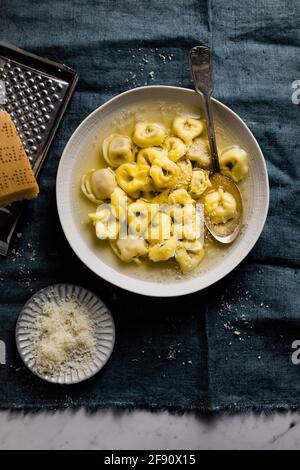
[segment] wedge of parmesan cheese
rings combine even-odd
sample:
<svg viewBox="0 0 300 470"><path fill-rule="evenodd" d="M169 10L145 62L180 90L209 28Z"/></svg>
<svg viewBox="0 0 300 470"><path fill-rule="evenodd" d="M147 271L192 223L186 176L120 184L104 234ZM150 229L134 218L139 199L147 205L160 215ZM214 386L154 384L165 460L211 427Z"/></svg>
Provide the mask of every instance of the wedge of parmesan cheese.
<svg viewBox="0 0 300 470"><path fill-rule="evenodd" d="M16 201L27 199L31 199L37 196L39 192L39 188L32 170L30 163L16 129L8 113L4 111L0 111L0 207L5 206Z"/></svg>

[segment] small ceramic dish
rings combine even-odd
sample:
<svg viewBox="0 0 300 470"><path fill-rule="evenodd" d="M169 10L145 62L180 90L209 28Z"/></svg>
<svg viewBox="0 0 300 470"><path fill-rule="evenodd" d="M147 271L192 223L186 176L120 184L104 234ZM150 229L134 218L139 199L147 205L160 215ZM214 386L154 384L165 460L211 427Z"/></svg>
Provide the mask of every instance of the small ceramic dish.
<svg viewBox="0 0 300 470"><path fill-rule="evenodd" d="M168 102L189 107L196 105L201 112L201 100L194 90L168 86L149 86L130 90L115 97L97 109L84 120L71 137L65 149L60 162L57 178L57 203L59 216L63 230L72 248L81 261L100 277L124 289L140 294L161 297L171 297L189 294L205 288L215 283L232 271L248 254L257 241L263 229L267 215L269 203L269 184L266 164L261 150L254 136L240 117L225 105L214 99L212 100L215 124L217 136L223 133L231 137L230 142L238 145L247 151L249 163L249 172L242 190L244 201L244 212L243 229L240 235L221 257L207 268L191 276L171 277L162 282L158 268L155 275L150 279L134 271L124 263L118 263L103 256L100 250L88 239L83 221L76 219L74 205L74 187L80 187L76 171L87 147L96 137L104 126L111 122L118 116L123 116L133 107L137 108L141 106L147 108L147 103L160 102Z"/></svg>
<svg viewBox="0 0 300 470"><path fill-rule="evenodd" d="M110 312L100 299L91 292L81 287L65 284L60 284L48 287L36 293L24 306L19 316L16 328L16 340L18 351L24 363L35 375L44 380L53 384L70 385L85 381L95 375L102 369L109 359L113 351L115 340L115 328L113 319ZM34 345L30 339L37 317L42 314L44 305L50 302L58 304L62 300L70 299L70 298L86 309L95 325L96 350L94 355L89 362L80 368L69 370L53 375L42 374L37 367L34 351Z"/></svg>

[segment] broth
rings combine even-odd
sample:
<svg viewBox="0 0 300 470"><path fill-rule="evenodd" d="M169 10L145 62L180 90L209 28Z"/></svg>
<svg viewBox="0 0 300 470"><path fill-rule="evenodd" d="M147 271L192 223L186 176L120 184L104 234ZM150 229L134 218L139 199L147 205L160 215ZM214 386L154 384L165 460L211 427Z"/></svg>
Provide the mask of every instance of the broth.
<svg viewBox="0 0 300 470"><path fill-rule="evenodd" d="M102 262L115 269L120 270L126 275L150 281L163 282L186 279L190 277L196 277L208 270L226 256L232 246L224 246L206 237L205 243L206 253L203 261L195 271L187 274L182 274L178 265L174 259L166 262L154 263L147 259L143 259L141 265L134 263L127 264L118 259L111 249L109 243L96 238L94 227L88 216L89 213L95 212L96 206L82 194L80 186L81 177L89 170L108 167L102 155L102 144L104 139L113 133L118 133L132 136L135 123L141 120L159 122L169 128L175 116L182 115L198 118L202 115L198 108L170 102L147 102L136 107L127 107L111 118L103 121L101 129L97 130L88 145L83 149L76 165L73 177L72 198L76 224L83 233L88 244ZM234 144L238 143L238 138L234 136L216 119L215 125L219 150ZM244 194L244 183L241 183L241 189Z"/></svg>

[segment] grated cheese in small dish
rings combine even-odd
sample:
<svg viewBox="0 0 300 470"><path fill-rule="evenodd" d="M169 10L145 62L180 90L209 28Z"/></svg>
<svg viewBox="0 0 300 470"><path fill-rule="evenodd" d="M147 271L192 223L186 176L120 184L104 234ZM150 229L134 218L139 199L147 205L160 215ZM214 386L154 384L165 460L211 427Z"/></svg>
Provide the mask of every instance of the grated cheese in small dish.
<svg viewBox="0 0 300 470"><path fill-rule="evenodd" d="M71 298L60 299L55 302L49 301L42 306L42 313L37 316L35 324L29 337L32 343L37 372L41 374L53 375L83 368L88 367L92 359L96 352L96 338L95 334L96 326L96 322L89 313L87 308Z"/></svg>

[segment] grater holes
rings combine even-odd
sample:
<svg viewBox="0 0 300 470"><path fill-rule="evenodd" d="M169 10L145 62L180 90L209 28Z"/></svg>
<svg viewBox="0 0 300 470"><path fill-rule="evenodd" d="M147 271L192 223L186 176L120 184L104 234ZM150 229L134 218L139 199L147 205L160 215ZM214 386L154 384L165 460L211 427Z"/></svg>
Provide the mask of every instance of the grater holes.
<svg viewBox="0 0 300 470"><path fill-rule="evenodd" d="M20 66L13 61L8 61L5 58L6 62L0 63L0 79L6 81L7 102L5 108L12 116L20 137L24 145L26 153L31 157L42 146L47 134L48 126L51 119L59 105L57 103L62 100L64 87L63 83L57 80L32 70L28 70L25 66Z"/></svg>

